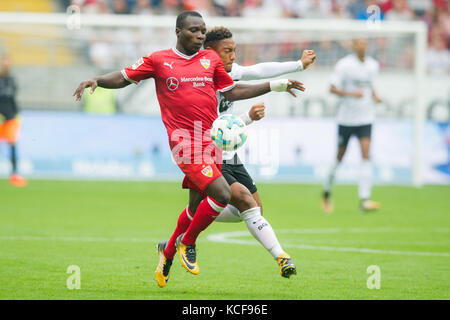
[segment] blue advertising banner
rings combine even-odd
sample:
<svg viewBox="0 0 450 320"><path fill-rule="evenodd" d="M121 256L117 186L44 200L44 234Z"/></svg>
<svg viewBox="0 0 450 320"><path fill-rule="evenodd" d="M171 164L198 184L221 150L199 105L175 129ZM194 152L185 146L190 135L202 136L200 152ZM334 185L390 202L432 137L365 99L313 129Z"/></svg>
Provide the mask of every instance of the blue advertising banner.
<svg viewBox="0 0 450 320"><path fill-rule="evenodd" d="M159 116L113 115L91 115L80 113L58 112L28 112L21 114L22 129L18 148L20 173L29 178L99 179L152 180L168 180L181 181L182 173L172 159L165 128ZM266 181L309 183L321 183L336 154L337 127L332 119L292 118L273 117L261 120L249 126L247 143L239 151L239 155L256 181ZM371 152L374 165L374 182L388 184L410 184L413 159L413 123L409 120L379 120L374 124ZM450 124L444 123L428 122L425 127L425 145L423 164L424 181L431 184L450 184ZM337 182L350 183L357 181L361 159L358 141L352 138L342 165L337 173ZM6 176L10 173L9 152L7 143L0 143L0 176Z"/></svg>

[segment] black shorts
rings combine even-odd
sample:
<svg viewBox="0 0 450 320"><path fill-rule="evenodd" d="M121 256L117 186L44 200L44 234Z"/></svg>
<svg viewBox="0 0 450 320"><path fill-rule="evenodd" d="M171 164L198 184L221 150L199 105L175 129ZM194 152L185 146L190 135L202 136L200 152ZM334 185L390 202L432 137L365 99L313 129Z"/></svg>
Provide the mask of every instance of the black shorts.
<svg viewBox="0 0 450 320"><path fill-rule="evenodd" d="M7 98L1 97L0 100L0 123L2 120L7 121L13 119L16 117L18 112L17 107L14 100Z"/></svg>
<svg viewBox="0 0 450 320"><path fill-rule="evenodd" d="M240 161L236 153L234 159L227 161L222 162L222 168L221 170L222 174L230 186L236 182L240 183L246 187L250 191L251 195L257 192L257 188L244 166Z"/></svg>
<svg viewBox="0 0 450 320"><path fill-rule="evenodd" d="M367 124L369 125L353 126L348 126L338 125L338 146L341 147L347 146L348 142L352 135L354 135L359 139L365 137L366 137L370 138L371 136L372 124Z"/></svg>

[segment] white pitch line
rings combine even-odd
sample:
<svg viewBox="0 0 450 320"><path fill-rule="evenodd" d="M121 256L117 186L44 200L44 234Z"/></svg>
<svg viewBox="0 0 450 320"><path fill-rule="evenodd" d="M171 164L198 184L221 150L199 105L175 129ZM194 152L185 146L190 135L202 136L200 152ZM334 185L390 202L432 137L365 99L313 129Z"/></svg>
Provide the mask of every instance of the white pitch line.
<svg viewBox="0 0 450 320"><path fill-rule="evenodd" d="M432 228L428 229L410 228L396 228L384 227L382 228L305 228L293 229L277 230L277 233L298 234L321 234L344 233L393 233L391 232L400 233L416 233L425 232L446 233L450 233L450 228Z"/></svg>
<svg viewBox="0 0 450 320"><path fill-rule="evenodd" d="M80 237L58 236L31 236L24 235L20 236L0 236L0 241L52 241L75 242L119 242L142 243L156 243L162 239L144 238L122 238L114 237L110 238L104 237ZM450 253L409 251L391 250L385 250L366 248L342 247L318 246L303 244L284 244L285 247L289 247L302 249L313 250L348 252L370 253L377 254L405 255L436 256L450 257ZM311 228L309 229L292 229L278 230L277 233L289 234L296 233L303 233L307 234L318 233L328 233L381 232L397 232L400 230L385 228L374 229L356 228L350 229L326 228L318 229ZM207 240L215 242L249 245L258 245L259 243L255 240L235 239L238 237L249 236L248 231L238 231L209 235ZM450 229L441 229L436 232L448 232ZM411 232L416 231L420 231L411 229Z"/></svg>
<svg viewBox="0 0 450 320"><path fill-rule="evenodd" d="M158 242L162 239L142 238L118 238L112 237L114 238L98 237L76 237L54 236L0 236L0 241L51 241L74 242L120 242L143 243L147 243Z"/></svg>
<svg viewBox="0 0 450 320"><path fill-rule="evenodd" d="M450 253L432 252L407 251L393 250L385 250L366 248L342 247L318 246L302 244L283 244L283 246L288 247L310 250L332 251L339 252L350 252L367 253L378 254L401 255L435 256L450 257ZM246 231L238 231L236 232L231 232L215 234L208 236L208 240L214 242L238 244L249 245L260 245L256 240L252 240L236 239L236 237L248 236L250 232ZM283 230L282 234L283 233L289 233L288 230Z"/></svg>

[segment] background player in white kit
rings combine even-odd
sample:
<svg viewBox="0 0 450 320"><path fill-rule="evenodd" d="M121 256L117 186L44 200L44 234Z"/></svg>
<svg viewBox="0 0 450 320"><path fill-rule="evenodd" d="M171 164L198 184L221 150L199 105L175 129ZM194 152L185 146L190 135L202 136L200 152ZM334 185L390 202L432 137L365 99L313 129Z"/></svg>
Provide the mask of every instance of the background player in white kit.
<svg viewBox="0 0 450 320"><path fill-rule="evenodd" d="M361 38L353 41L353 49L354 53L346 56L338 61L331 79L330 92L339 96L340 100L337 114L338 132L338 149L337 158L331 168L325 181L322 199L322 207L325 212L329 213L333 212L333 206L330 198L332 186L336 171L345 154L349 140L354 135L359 139L362 155L362 161L361 165L358 189L360 201L360 209L364 211L379 209L380 204L370 200L372 184L372 167L369 153L370 149L372 124L375 119L375 115L374 102L379 103L381 102L373 87L373 81L375 76L379 70L379 63L374 59L367 55L368 44L366 40Z"/></svg>

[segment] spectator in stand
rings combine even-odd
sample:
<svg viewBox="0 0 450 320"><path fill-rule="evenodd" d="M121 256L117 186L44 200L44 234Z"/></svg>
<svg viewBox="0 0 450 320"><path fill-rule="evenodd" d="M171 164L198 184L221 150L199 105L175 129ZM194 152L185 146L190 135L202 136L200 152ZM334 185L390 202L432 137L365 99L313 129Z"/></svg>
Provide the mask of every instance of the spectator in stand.
<svg viewBox="0 0 450 320"><path fill-rule="evenodd" d="M308 19L315 19L330 18L332 13L332 1L330 0L310 0L306 2L308 2L308 6L307 10L303 13L303 18Z"/></svg>
<svg viewBox="0 0 450 320"><path fill-rule="evenodd" d="M129 14L130 12L128 5L126 0L113 0L113 13L116 14Z"/></svg>
<svg viewBox="0 0 450 320"><path fill-rule="evenodd" d="M450 46L450 1L448 0L447 1L446 5L442 5L442 10L440 10L438 15L437 22L445 36L446 47L449 48Z"/></svg>
<svg viewBox="0 0 450 320"><path fill-rule="evenodd" d="M428 65L428 69L431 74L450 74L450 52L447 48L444 34L439 27L434 27L431 33L431 38L430 47L428 51L428 55L427 59Z"/></svg>
<svg viewBox="0 0 450 320"><path fill-rule="evenodd" d="M136 3L136 4L132 10L133 15L134 14L143 15L150 15L154 14L154 11L152 9L152 5L151 0L137 0Z"/></svg>
<svg viewBox="0 0 450 320"><path fill-rule="evenodd" d="M217 16L227 16L227 5L232 1L228 0L212 0L213 5Z"/></svg>
<svg viewBox="0 0 450 320"><path fill-rule="evenodd" d="M165 15L178 15L183 9L183 5L182 0L162 0L160 8L160 14Z"/></svg>
<svg viewBox="0 0 450 320"><path fill-rule="evenodd" d="M392 9L391 9L387 12L385 16L386 20L397 21L405 21L414 20L416 16L414 12L409 6L407 0L392 0Z"/></svg>
<svg viewBox="0 0 450 320"><path fill-rule="evenodd" d="M414 12L416 17L422 17L426 11L432 9L433 5L433 1L431 0L408 0L408 3L410 7Z"/></svg>
<svg viewBox="0 0 450 320"><path fill-rule="evenodd" d="M216 15L216 14L212 0L183 0L184 10L191 11L195 11L199 12L202 16L207 17L212 15Z"/></svg>
<svg viewBox="0 0 450 320"><path fill-rule="evenodd" d="M70 5L73 5L78 6L81 10L82 13L93 14L106 14L111 13L107 0L72 0Z"/></svg>
<svg viewBox="0 0 450 320"><path fill-rule="evenodd" d="M242 17L252 17L257 18L262 17L272 17L274 18L282 16L282 10L279 4L276 0L246 0L245 5L242 11Z"/></svg>
<svg viewBox="0 0 450 320"><path fill-rule="evenodd" d="M243 8L244 6L244 2L241 0L227 0L228 2L226 6L227 15L230 16L240 16Z"/></svg>

